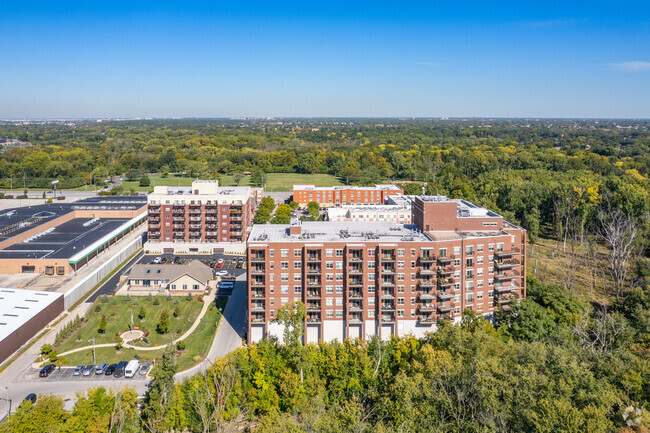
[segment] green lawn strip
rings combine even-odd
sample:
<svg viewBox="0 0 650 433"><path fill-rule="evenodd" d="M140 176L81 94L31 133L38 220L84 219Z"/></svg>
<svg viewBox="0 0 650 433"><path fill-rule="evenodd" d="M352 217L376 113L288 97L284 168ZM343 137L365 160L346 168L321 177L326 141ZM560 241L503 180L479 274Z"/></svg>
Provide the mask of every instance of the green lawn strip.
<svg viewBox="0 0 650 433"><path fill-rule="evenodd" d="M131 301L126 301L124 296L109 297L109 302L105 304L101 303L102 297L98 298L89 311L86 317L87 321L81 329L74 334L62 345L56 348L57 352L62 353L80 347L89 346L88 339L96 338L96 344L114 343L114 336L119 332L128 331L131 320L131 311L133 312L134 326L147 329L150 333L147 337L150 346L163 345L171 341L174 334L180 335L189 329L201 310L203 303L195 299L187 301L185 297L173 297L173 301L167 301L165 296L154 296L153 299L158 299L159 305L154 305L154 301L148 301L146 296L140 297L132 297ZM168 310L170 326L168 334L157 334L156 328L163 310ZM106 316L106 332L102 334L98 332L99 326L102 316ZM175 308L174 299L179 299L180 316L176 319L172 314ZM145 311L145 317L142 321L137 317L142 306ZM100 307L101 311L95 312L96 306ZM133 305L137 298L139 305Z"/></svg>
<svg viewBox="0 0 650 433"><path fill-rule="evenodd" d="M177 371L182 371L193 367L196 363L193 358L198 355L203 359L206 357L214 339L217 326L221 314L217 308L213 305L211 305L198 326L191 335L184 340L186 345L186 351L177 358Z"/></svg>
<svg viewBox="0 0 650 433"><path fill-rule="evenodd" d="M101 280L90 290L78 300L68 308L68 312L72 312L72 311L89 297L98 289L108 280L123 267L137 254L142 250L140 248L127 258L121 263L112 271Z"/></svg>

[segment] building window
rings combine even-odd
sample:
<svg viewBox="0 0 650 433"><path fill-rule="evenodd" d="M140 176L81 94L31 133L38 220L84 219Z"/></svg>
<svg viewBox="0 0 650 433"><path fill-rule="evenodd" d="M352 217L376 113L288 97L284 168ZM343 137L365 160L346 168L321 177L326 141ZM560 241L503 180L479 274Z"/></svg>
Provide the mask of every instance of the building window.
<svg viewBox="0 0 650 433"><path fill-rule="evenodd" d="M399 261L398 264L398 269L404 269L404 263L403 261Z"/></svg>
<svg viewBox="0 0 650 433"><path fill-rule="evenodd" d="M297 282L302 280L302 275L299 273L294 273L294 281L296 281Z"/></svg>
<svg viewBox="0 0 650 433"><path fill-rule="evenodd" d="M294 254L294 257L301 257L302 253L301 255L301 250L299 249L295 249L293 250Z"/></svg>
<svg viewBox="0 0 650 433"><path fill-rule="evenodd" d="M326 318L333 318L333 310L326 310Z"/></svg>
<svg viewBox="0 0 650 433"><path fill-rule="evenodd" d="M336 299L335 302L337 306L342 306L343 304L343 298L339 298L341 297L337 298L334 299Z"/></svg>
<svg viewBox="0 0 650 433"><path fill-rule="evenodd" d="M403 257L404 255L404 249L398 249L398 257Z"/></svg>
<svg viewBox="0 0 650 433"><path fill-rule="evenodd" d="M375 286L368 286L367 289L368 293L375 293Z"/></svg>
<svg viewBox="0 0 650 433"><path fill-rule="evenodd" d="M404 299L405 298L402 297L398 298L398 305L404 305Z"/></svg>
<svg viewBox="0 0 650 433"><path fill-rule="evenodd" d="M287 273L282 273L281 276L281 281L288 281L289 279L289 274Z"/></svg>
<svg viewBox="0 0 650 433"><path fill-rule="evenodd" d="M367 312L368 318L374 318L375 316L375 312L374 310L370 310Z"/></svg>
<svg viewBox="0 0 650 433"><path fill-rule="evenodd" d="M326 257L333 257L333 249L326 249Z"/></svg>
<svg viewBox="0 0 650 433"><path fill-rule="evenodd" d="M484 257L482 256L478 256L477 259L477 264L481 265L482 264L483 264Z"/></svg>
<svg viewBox="0 0 650 433"><path fill-rule="evenodd" d="M327 285L326 288L326 293L328 294L332 294L334 290L334 286L330 285Z"/></svg>
<svg viewBox="0 0 650 433"><path fill-rule="evenodd" d="M294 264L294 268L297 269L301 269L302 265L301 267L302 263L299 261L295 261Z"/></svg>
<svg viewBox="0 0 650 433"><path fill-rule="evenodd" d="M343 293L343 286L341 285L337 285L336 288L336 293Z"/></svg>
<svg viewBox="0 0 650 433"><path fill-rule="evenodd" d="M336 310L336 317L338 318L342 318L343 316L343 310Z"/></svg>
<svg viewBox="0 0 650 433"><path fill-rule="evenodd" d="M343 269L343 262L341 261L337 261L336 264L336 269L340 269L339 270Z"/></svg>
<svg viewBox="0 0 650 433"><path fill-rule="evenodd" d="M281 306L283 306L287 304L288 304L288 302L289 298L287 297L282 297L281 300Z"/></svg>
<svg viewBox="0 0 650 433"><path fill-rule="evenodd" d="M289 288L289 286L287 285L282 285L281 288L281 293L284 294L288 294Z"/></svg>
<svg viewBox="0 0 650 433"><path fill-rule="evenodd" d="M194 285L193 286L193 290L200 290L199 287L200 286L196 284Z"/></svg>
<svg viewBox="0 0 650 433"><path fill-rule="evenodd" d="M477 246L477 251L479 252L483 252L484 248L484 245L482 244L478 245Z"/></svg>
<svg viewBox="0 0 650 433"><path fill-rule="evenodd" d="M183 284L182 287L183 290L187 290L187 285L185 284Z"/></svg>
<svg viewBox="0 0 650 433"><path fill-rule="evenodd" d="M398 293L404 293L404 290L405 286L403 285L398 285Z"/></svg>
<svg viewBox="0 0 650 433"><path fill-rule="evenodd" d="M289 268L288 263L289 262L284 261L282 262L281 263L281 269L287 269Z"/></svg>
<svg viewBox="0 0 650 433"><path fill-rule="evenodd" d="M374 269L375 267L375 262L368 262L368 268L370 269Z"/></svg>
<svg viewBox="0 0 650 433"><path fill-rule="evenodd" d="M294 294L298 294L302 293L302 286L298 285L295 285L294 288Z"/></svg>
<svg viewBox="0 0 650 433"><path fill-rule="evenodd" d="M326 269L333 269L334 266L332 261L328 261L327 263L326 261Z"/></svg>
<svg viewBox="0 0 650 433"><path fill-rule="evenodd" d="M373 297L369 297L368 300L368 306L374 306L375 304L375 298Z"/></svg>
<svg viewBox="0 0 650 433"><path fill-rule="evenodd" d="M461 248L459 247L454 247L454 255L460 255L461 251Z"/></svg>
<svg viewBox="0 0 650 433"><path fill-rule="evenodd" d="M326 306L333 306L334 302L333 298L331 297L327 297L326 300Z"/></svg>
<svg viewBox="0 0 650 433"><path fill-rule="evenodd" d="M343 257L343 249L336 249L336 257Z"/></svg>

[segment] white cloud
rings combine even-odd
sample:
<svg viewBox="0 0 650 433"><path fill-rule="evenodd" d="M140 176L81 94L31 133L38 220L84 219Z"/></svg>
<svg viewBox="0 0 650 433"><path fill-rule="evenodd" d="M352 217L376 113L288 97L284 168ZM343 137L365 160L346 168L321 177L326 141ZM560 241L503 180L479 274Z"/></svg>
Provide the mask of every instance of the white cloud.
<svg viewBox="0 0 650 433"><path fill-rule="evenodd" d="M625 72L641 72L650 71L650 62L640 61L627 61L625 62L613 63L609 65L615 70Z"/></svg>

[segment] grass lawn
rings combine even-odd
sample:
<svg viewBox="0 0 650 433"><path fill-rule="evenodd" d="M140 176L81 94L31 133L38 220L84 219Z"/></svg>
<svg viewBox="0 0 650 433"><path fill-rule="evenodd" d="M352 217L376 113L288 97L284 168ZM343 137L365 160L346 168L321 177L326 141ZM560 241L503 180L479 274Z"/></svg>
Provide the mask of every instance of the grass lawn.
<svg viewBox="0 0 650 433"><path fill-rule="evenodd" d="M221 314L218 308L224 308L228 298L219 298L217 301L217 306L211 305L198 326L192 334L184 340L186 344L186 350L177 357L177 371L183 371L189 369L197 364L193 358L199 356L203 359L207 354L213 341L219 319ZM112 363L134 359L136 355L142 360L160 359L165 349L161 349L152 351L140 351L123 348L118 354L112 346L105 348L96 348L96 357L97 363L105 362ZM69 366L73 366L83 364L88 364L93 362L93 354L92 347L88 349L65 356Z"/></svg>
<svg viewBox="0 0 650 433"><path fill-rule="evenodd" d="M174 318L172 314L175 307L174 301L167 301L165 296L152 297L160 302L158 306L153 305L153 301L148 301L146 297L133 297L128 303L123 295L109 298L109 303L101 304L101 298L97 299L86 316L87 320L82 328L75 333L61 346L56 348L58 354L72 349L89 345L88 340L96 337L96 344L114 343L113 337L119 332L128 331L131 318L131 311L133 311L134 327L146 328L149 332L147 339L152 346L165 344L171 340L174 333L179 335L185 332L194 322L202 307L203 303L196 300L188 301L183 297L173 297L180 300L179 306L181 311L179 318ZM166 334L157 334L156 328L163 310L167 310L170 315L170 332ZM106 318L106 331L103 335L98 332L99 323L103 314ZM144 307L146 314L144 320L139 320L138 315L141 307ZM101 308L100 312L95 312L97 305ZM137 298L139 305L133 305Z"/></svg>
<svg viewBox="0 0 650 433"><path fill-rule="evenodd" d="M306 174L284 173L270 173L266 175L266 180L265 191L291 191L294 184L314 184L318 186L328 186L343 185L337 177L326 174ZM151 187L139 187L139 181L123 181L122 185L125 191L153 191L153 186L191 186L192 181L196 179L192 177L182 177L170 174L166 179L160 175L150 176L151 182ZM226 186L235 186L233 176L229 175L223 175L220 184ZM239 186L249 186L250 176L244 176L240 181Z"/></svg>

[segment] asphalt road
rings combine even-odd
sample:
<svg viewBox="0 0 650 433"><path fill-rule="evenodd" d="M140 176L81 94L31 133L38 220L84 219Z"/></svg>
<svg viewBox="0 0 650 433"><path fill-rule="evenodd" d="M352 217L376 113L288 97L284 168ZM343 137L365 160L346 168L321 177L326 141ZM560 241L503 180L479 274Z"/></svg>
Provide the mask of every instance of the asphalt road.
<svg viewBox="0 0 650 433"><path fill-rule="evenodd" d="M112 295L115 293L120 277L132 267L136 263L141 260L144 255L143 251L141 251L133 257L129 262L118 271L110 278L94 293L86 300L86 303L92 303L99 297L105 295Z"/></svg>

